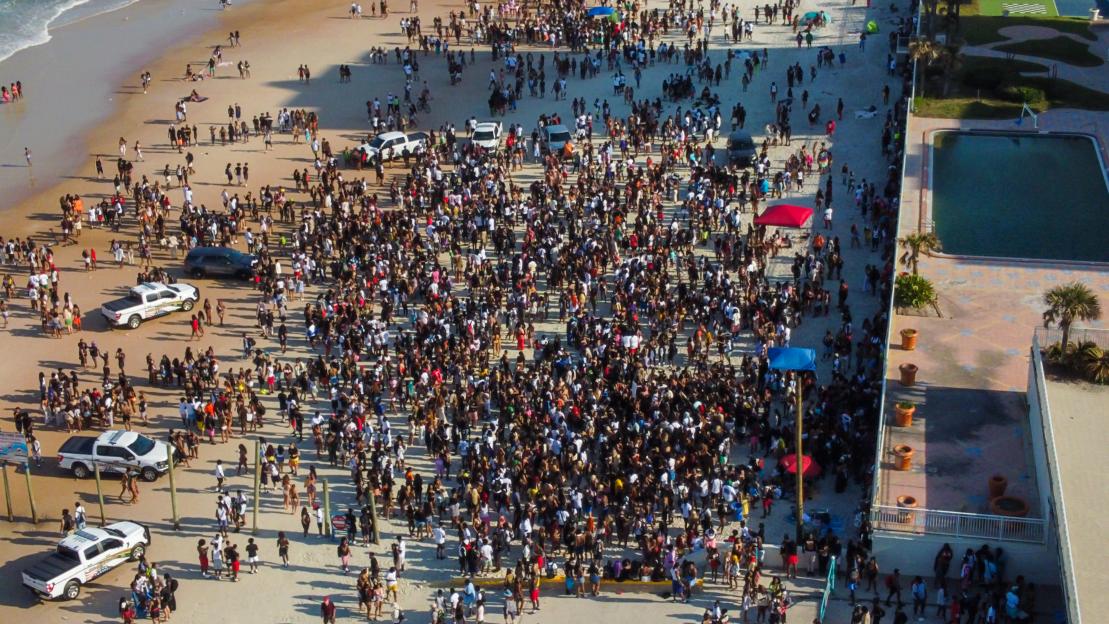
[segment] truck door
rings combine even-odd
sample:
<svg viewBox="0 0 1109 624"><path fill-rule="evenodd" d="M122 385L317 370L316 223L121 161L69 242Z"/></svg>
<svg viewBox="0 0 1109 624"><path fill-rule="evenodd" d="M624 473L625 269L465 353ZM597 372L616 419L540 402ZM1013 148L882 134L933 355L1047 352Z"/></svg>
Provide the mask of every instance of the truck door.
<svg viewBox="0 0 1109 624"><path fill-rule="evenodd" d="M96 450L96 459L100 466L102 472L124 473L128 467L135 463L134 455L125 448L103 445L97 445Z"/></svg>

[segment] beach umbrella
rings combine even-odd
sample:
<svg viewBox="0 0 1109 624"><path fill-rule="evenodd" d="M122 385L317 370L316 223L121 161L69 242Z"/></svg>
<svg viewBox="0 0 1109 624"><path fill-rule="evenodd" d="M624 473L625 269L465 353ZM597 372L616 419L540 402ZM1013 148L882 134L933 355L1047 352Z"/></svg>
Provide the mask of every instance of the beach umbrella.
<svg viewBox="0 0 1109 624"><path fill-rule="evenodd" d="M802 455L801 466L802 466L801 473L802 478L814 478L820 475L822 470L820 465L809 455ZM796 475L798 462L796 453L792 453L782 457L778 464L788 473Z"/></svg>
<svg viewBox="0 0 1109 624"><path fill-rule="evenodd" d="M605 16L609 16L615 14L616 12L615 8L611 7L600 6L591 8L586 12L589 17Z"/></svg>
<svg viewBox="0 0 1109 624"><path fill-rule="evenodd" d="M754 221L755 225L763 225L796 228L801 228L812 217L813 209L801 206L784 204L767 207L762 215L756 217Z"/></svg>

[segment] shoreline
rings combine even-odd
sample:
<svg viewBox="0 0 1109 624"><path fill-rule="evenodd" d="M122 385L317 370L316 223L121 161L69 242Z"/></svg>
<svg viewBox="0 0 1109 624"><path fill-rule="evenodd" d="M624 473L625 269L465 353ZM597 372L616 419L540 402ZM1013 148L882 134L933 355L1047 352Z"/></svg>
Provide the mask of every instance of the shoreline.
<svg viewBox="0 0 1109 624"><path fill-rule="evenodd" d="M22 81L28 94L24 100L0 107L0 187L3 191L0 210L8 212L49 193L69 178L80 177L83 164L91 162L96 151L90 141L99 126L112 122L126 106L125 97L135 89L128 78L180 51L181 40L190 44L220 30L231 14L245 12L251 5L264 3L247 0L233 12L213 10L211 0L146 0L66 21L65 14L58 18L65 23L50 27L51 40L22 49L0 63L0 74L5 82ZM34 169L28 172L22 156L24 147L32 148ZM110 65L97 64L102 58L114 58ZM74 99L69 95L76 91L81 97ZM97 50L93 56L85 54L90 49ZM83 5L70 10L79 12Z"/></svg>

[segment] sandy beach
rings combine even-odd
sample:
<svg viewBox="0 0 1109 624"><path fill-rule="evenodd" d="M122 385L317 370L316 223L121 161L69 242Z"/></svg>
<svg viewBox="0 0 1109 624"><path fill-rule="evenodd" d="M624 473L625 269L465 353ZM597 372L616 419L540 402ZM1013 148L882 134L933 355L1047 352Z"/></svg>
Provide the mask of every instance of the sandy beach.
<svg viewBox="0 0 1109 624"><path fill-rule="evenodd" d="M22 78L29 92L25 101L0 108L0 211L3 237L52 241L60 230L58 198L80 194L87 206L113 194L112 180L121 137L130 161L139 142L144 158L135 162L135 180L163 181L162 172L185 163L185 155L166 141L176 103L194 90L207 100L187 103L187 124L198 128L199 144L184 149L195 157L190 183L196 203L220 209L222 192L245 194L267 184L293 189L293 170L313 168L311 147L277 132L270 151L254 133L246 143L211 144L210 127L228 124L228 107L240 107L243 121L289 108L319 114L320 134L336 152L362 143L369 131L365 102L404 92L404 76L391 51L407 43L397 24L409 15L407 3L394 3L387 18L350 19L348 1L258 0L217 12L214 1L145 1L65 28L118 33L93 49L61 32L51 43L0 64L0 82ZM256 538L262 546L263 571L234 585L201 578L196 567L195 540L213 535L214 461L234 466L239 438L228 444L202 445L199 462L176 472L181 531L172 530L168 480L143 485L139 505L117 503L118 481L105 481L107 520L138 519L153 528L150 558L181 580L176 620L205 621L316 622L320 597L331 594L340 606L340 622L357 618L354 579L336 569L335 543L313 534L301 539L298 518L283 512L280 493L263 493ZM12 408L30 410L40 422L38 373L76 368L79 338L128 355L127 372L147 395L152 422L135 427L160 439L179 425L179 390L145 385L144 357L212 348L226 370L250 365L240 352L243 332L258 335L254 313L260 296L247 282L181 279L202 286L202 298L227 304L227 323L209 327L202 340L190 340L189 314L168 316L133 330L110 330L97 309L134 283L139 266L114 267L108 249L111 239L136 237L131 211L123 233L85 226L78 242L53 247L62 289L84 310L84 332L53 339L44 334L24 295L8 303L12 319L1 335L5 355L0 361L0 430L12 431ZM0 522L4 535L0 619L15 621L27 609L47 622L118 622L117 603L133 572L131 564L86 587L79 601L39 604L17 581L19 571L57 541L60 510L80 499L94 520L98 513L94 482L77 480L57 468L53 453L68 436L63 429L39 426L44 465L32 468L38 524L33 526L23 476L9 467L17 523ZM846 51L848 63L825 70L809 90L829 114L842 96L847 110L834 137L825 138L823 124L808 126L798 113L793 142L827 140L859 179L882 180L888 166L877 150L882 134L882 86L900 92L900 80L886 74L883 35L859 51L857 37L866 19L877 19L886 29L898 17L887 10L838 1L820 5L834 17L831 25L818 32L817 43ZM611 583L596 600L567 597L548 584L541 612L523 615L523 622L602 621L613 624L649 621L697 621L715 599L735 605L737 593L711 583L688 604L671 603L654 590L623 590ZM432 110L419 114L419 130L436 130L448 122L461 129L469 116L488 117L488 73L502 64L491 60L488 46L476 46L476 65L466 67L463 83L451 86L443 58L420 53L419 83L428 82ZM790 27L759 25L743 49L769 49L770 71L757 74L748 93L741 93L736 74L720 88L725 114L738 99L748 108L747 127L760 143L775 110L767 94L772 79L785 91L784 67L795 62L810 66L815 51L796 47ZM411 623L427 623L433 590L456 576L453 560L436 561L433 546L426 539L410 548L411 573L403 579L399 601ZM883 263L876 252L849 248L843 278L853 286L858 320L876 314L881 300L863 293L864 265ZM95 90L61 98L65 85L43 76L42 87L24 72L46 71L72 57L71 71L96 71ZM569 115L570 105L548 98L528 98L499 122L532 128L541 113ZM609 71L592 79L568 81L570 98L607 99L621 117L629 112L621 97L612 93ZM823 580L805 577L790 586L798 603L789 622L811 622ZM345 510L355 497L346 470L321 464L320 474L330 482L332 509ZM824 482L810 504L849 518L860 493L837 494ZM302 301L290 306L290 357L316 357L303 335ZM645 71L638 93L657 98L663 81L685 66L660 64ZM794 330L793 343L818 348L825 330L836 326L836 319L806 322ZM34 150L34 166L23 167L22 142L42 133L65 137L60 146ZM765 520L770 545L792 529L787 502ZM225 46L214 79L183 81L187 64L200 73L215 45ZM461 3L423 0L418 7L427 33L433 17L461 9ZM275 535L280 529L295 537L289 569L276 565ZM859 215L844 201L832 233L845 239ZM382 526L383 544L372 549L385 561L387 541L406 530L402 516ZM148 20L173 21L185 11L179 38L162 30L142 33ZM228 187L223 171L240 163L249 165L249 182ZM181 259L156 247L153 262L181 276ZM272 419L258 435L289 443L288 426ZM416 469L430 471L432 463L417 443L408 455ZM175 179L170 190L172 230L184 197ZM532 163L515 175L524 186L541 177L543 169ZM23 294L28 275L24 267L3 266ZM80 253L96 248L101 267L85 272ZM383 45L389 52L387 65L370 63L369 47ZM850 604L834 600L832 622L848 621ZM816 183L787 198L811 206ZM124 54L124 49L148 49L153 40L160 52L149 58ZM230 490L252 488L249 474L230 477ZM496 590L486 619L499 623L501 599ZM554 318L538 329L553 337L565 329ZM97 369L77 370L84 385L98 383ZM857 118L852 112L877 105L880 119ZM388 416L399 431L405 427L405 414L392 408ZM344 179L371 178L374 172L343 169ZM353 561L356 570L367 564L366 548L358 548ZM398 162L385 167L390 180L407 172ZM310 84L298 79L297 68L306 63L312 71ZM227 32L240 31L242 45L228 48ZM249 60L251 77L241 80L235 66ZM339 82L340 64L352 67L351 82ZM138 79L143 70L154 76L145 94ZM98 180L94 165L99 154L107 174ZM304 465L319 461L306 442ZM299 205L309 200L307 193L288 192ZM519 52L550 53L550 49L520 46ZM746 449L736 449L731 460L746 462ZM771 149L779 165L789 148ZM788 257L774 269L788 277ZM820 362L823 376L830 378L831 362ZM310 286L307 301L327 289ZM709 50L724 56L722 39ZM275 351L275 342L259 339L265 349ZM232 535L242 547L249 533ZM387 198L387 185L371 189ZM740 14L751 20L753 6ZM776 551L767 556L778 567Z"/></svg>

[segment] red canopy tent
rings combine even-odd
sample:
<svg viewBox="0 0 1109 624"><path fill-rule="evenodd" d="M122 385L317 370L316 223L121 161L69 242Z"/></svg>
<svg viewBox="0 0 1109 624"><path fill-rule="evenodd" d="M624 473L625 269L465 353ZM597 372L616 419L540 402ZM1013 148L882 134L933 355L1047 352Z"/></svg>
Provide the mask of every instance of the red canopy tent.
<svg viewBox="0 0 1109 624"><path fill-rule="evenodd" d="M796 228L801 228L813 216L813 209L808 207L785 204L779 204L767 208L762 215L756 217L753 222L757 225L763 225Z"/></svg>
<svg viewBox="0 0 1109 624"><path fill-rule="evenodd" d="M802 478L812 478L820 475L821 471L821 467L810 455L802 455ZM789 454L782 457L779 463L786 471L787 473L796 474L797 468L797 454Z"/></svg>

